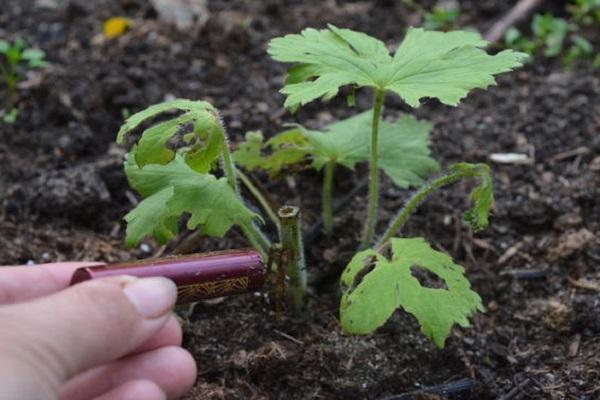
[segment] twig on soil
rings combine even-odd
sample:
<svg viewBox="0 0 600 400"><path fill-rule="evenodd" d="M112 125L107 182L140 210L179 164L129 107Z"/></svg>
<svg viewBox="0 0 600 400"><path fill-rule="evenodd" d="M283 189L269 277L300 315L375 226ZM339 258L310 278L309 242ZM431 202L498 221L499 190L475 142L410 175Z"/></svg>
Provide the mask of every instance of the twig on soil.
<svg viewBox="0 0 600 400"><path fill-rule="evenodd" d="M460 380L444 384L428 387L413 391L407 392L403 394L386 397L380 400L409 400L415 398L415 395L424 394L432 394L444 396L453 395L461 393L470 392L474 386L474 381L465 378Z"/></svg>
<svg viewBox="0 0 600 400"><path fill-rule="evenodd" d="M496 42L500 40L508 29L527 17L531 12L543 2L543 0L521 0L504 15L485 33L484 38L490 42Z"/></svg>
<svg viewBox="0 0 600 400"><path fill-rule="evenodd" d="M526 378L515 386L510 391L503 395L498 398L498 400L508 400L513 399L516 395L522 391L523 387L524 387L530 383L531 379L527 378Z"/></svg>
<svg viewBox="0 0 600 400"><path fill-rule="evenodd" d="M290 335L276 329L273 329L274 332L279 335L286 339L287 339L299 345L303 346L305 343L302 341Z"/></svg>
<svg viewBox="0 0 600 400"><path fill-rule="evenodd" d="M133 206L137 206L139 204L139 200L137 198L134 193L129 190L125 190L125 195L130 202Z"/></svg>
<svg viewBox="0 0 600 400"><path fill-rule="evenodd" d="M570 150L562 152L556 154L551 157L551 160L555 161L559 161L580 155L585 155L590 153L592 151L588 148L583 146Z"/></svg>
<svg viewBox="0 0 600 400"><path fill-rule="evenodd" d="M576 334L571 342L568 347L568 356L571 357L576 357L578 353L580 347L581 341L581 336L580 334Z"/></svg>
<svg viewBox="0 0 600 400"><path fill-rule="evenodd" d="M518 253L520 249L524 246L525 242L519 242L517 243L506 250L505 253L500 256L497 261L497 265L502 265Z"/></svg>
<svg viewBox="0 0 600 400"><path fill-rule="evenodd" d="M575 279L569 276L567 278L569 283L576 288L590 290L600 292L600 284L597 283L586 279L585 278Z"/></svg>
<svg viewBox="0 0 600 400"><path fill-rule="evenodd" d="M528 280L532 280L545 278L549 274L550 270L547 268L540 269L518 269L508 270L500 272L500 275L503 276L507 275L515 279Z"/></svg>

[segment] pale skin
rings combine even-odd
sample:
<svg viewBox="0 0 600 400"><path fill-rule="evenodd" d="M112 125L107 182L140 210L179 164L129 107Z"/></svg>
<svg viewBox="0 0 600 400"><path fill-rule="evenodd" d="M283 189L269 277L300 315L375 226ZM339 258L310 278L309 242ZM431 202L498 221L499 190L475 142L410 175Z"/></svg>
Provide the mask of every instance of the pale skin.
<svg viewBox="0 0 600 400"><path fill-rule="evenodd" d="M176 298L175 284L164 278L148 278L118 277L85 282L68 288L70 278L74 270L90 263L61 263L30 266L0 267L0 400L90 400L154 400L177 399L192 387L198 370L195 361L187 351L181 348L182 330L172 311Z"/></svg>

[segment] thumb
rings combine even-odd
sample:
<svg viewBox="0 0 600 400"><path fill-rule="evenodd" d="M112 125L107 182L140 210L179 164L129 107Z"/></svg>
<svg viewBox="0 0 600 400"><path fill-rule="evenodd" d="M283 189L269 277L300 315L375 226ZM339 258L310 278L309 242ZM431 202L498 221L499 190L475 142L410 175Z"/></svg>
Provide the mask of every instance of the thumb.
<svg viewBox="0 0 600 400"><path fill-rule="evenodd" d="M124 276L85 282L50 296L26 303L0 307L0 399L24 399L57 398L60 385L73 376L90 368L119 358L134 350L158 332L168 319L177 296L175 284L166 278L153 278L139 279Z"/></svg>

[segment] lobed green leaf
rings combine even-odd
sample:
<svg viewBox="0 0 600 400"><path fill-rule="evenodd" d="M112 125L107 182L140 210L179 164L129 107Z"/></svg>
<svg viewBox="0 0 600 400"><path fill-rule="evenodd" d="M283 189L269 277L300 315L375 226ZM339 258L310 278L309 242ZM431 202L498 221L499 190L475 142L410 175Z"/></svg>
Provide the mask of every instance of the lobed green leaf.
<svg viewBox="0 0 600 400"><path fill-rule="evenodd" d="M327 162L333 162L353 170L358 162L368 161L369 157L370 134L372 114L372 109L354 116L328 125L322 131L310 130L300 127L287 131L275 136L264 145L262 137L253 132L247 134L246 142L242 144L234 154L235 162L249 170L258 168L266 170L271 176L280 173L283 167L303 162L308 158L312 160L312 166L319 171ZM440 169L437 162L431 158L429 147L429 133L432 127L431 123L418 120L412 116L406 115L393 122L380 121L379 167L400 187L404 188L421 184L423 178Z"/></svg>
<svg viewBox="0 0 600 400"><path fill-rule="evenodd" d="M452 327L456 323L463 327L469 326L469 318L476 310L484 311L479 295L471 290L469 281L464 277L464 268L454 263L449 256L431 248L423 238L393 238L391 242L393 258L389 259L374 250L368 250L357 253L349 263L341 278L342 287L345 291L340 302L340 318L343 329L348 333L359 334L368 334L384 324L397 308L401 308L415 317L421 325L421 331L439 347L443 347ZM442 279L447 288L433 288L423 286L413 274L412 268L424 269Z"/></svg>
<svg viewBox="0 0 600 400"><path fill-rule="evenodd" d="M438 98L443 104L456 105L473 88L485 88L495 83L494 75L520 66L527 55L509 50L491 56L482 49L488 44L478 33L462 31L444 32L426 31L420 28L409 28L404 40L392 58L383 42L362 33L329 25L327 30L304 29L300 34L292 34L273 39L269 44L268 53L277 61L296 64L290 68L287 81L281 92L287 96L285 103L286 108L294 109L319 98L330 98L337 94L340 87L347 85L375 88L396 93L412 107L420 106L420 99L425 97Z"/></svg>

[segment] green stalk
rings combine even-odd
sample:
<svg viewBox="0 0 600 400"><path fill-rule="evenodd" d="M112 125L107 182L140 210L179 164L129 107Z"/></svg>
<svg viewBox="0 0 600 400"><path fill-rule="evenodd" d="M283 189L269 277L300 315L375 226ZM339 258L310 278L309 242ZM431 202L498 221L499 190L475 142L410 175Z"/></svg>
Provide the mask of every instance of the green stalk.
<svg viewBox="0 0 600 400"><path fill-rule="evenodd" d="M386 247L390 240L403 226L408 218L427 197L433 192L445 186L453 183L467 177L473 177L472 173L462 170L455 170L429 182L422 187L410 197L404 206L396 215L388 227L385 232L377 242L375 248L379 251Z"/></svg>
<svg viewBox="0 0 600 400"><path fill-rule="evenodd" d="M222 164L222 168L230 185L241 199L241 195L239 189L235 165L229 147L229 142L227 134L221 123L220 118L216 116L216 124L221 131L224 139L224 147L221 158ZM260 252L265 261L268 257L268 252L271 245L270 241L260 229L255 222L250 222L250 223L239 225L245 236L254 248Z"/></svg>
<svg viewBox="0 0 600 400"><path fill-rule="evenodd" d="M278 214L281 222L280 237L281 244L284 251L284 256L282 262L289 280L288 285L292 306L295 312L298 314L304 311L306 303L306 291L307 285L306 268L304 256L304 251L300 226L300 208L291 206L285 206L280 208Z"/></svg>
<svg viewBox="0 0 600 400"><path fill-rule="evenodd" d="M378 166L378 146L379 126L385 93L383 89L376 89L374 95L374 104L372 122L369 168L370 168L370 180L367 219L362 239L361 248L367 248L373 240L377 221L379 191Z"/></svg>
<svg viewBox="0 0 600 400"><path fill-rule="evenodd" d="M323 225L327 234L331 234L333 230L333 220L332 191L333 181L335 166L335 162L330 161L325 164L323 185L322 202Z"/></svg>
<svg viewBox="0 0 600 400"><path fill-rule="evenodd" d="M9 63L6 68L0 63L0 76L4 82L6 86L7 92L7 110L10 111L13 106L15 93L16 83L16 74L13 66Z"/></svg>
<svg viewBox="0 0 600 400"><path fill-rule="evenodd" d="M277 228L279 231L279 219L267 200L263 195L259 189L254 184L250 178L239 169L236 169L236 173L240 180L259 203L269 218Z"/></svg>

